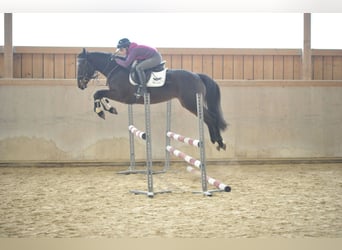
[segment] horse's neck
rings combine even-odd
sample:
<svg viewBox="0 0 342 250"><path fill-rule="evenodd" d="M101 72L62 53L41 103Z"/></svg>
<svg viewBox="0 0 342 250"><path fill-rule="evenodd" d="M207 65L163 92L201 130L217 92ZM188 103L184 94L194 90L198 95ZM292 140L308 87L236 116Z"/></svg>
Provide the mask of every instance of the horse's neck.
<svg viewBox="0 0 342 250"><path fill-rule="evenodd" d="M110 60L111 55L110 54L100 53L96 53L96 51L93 55L92 62L93 60L93 66L94 66L96 71L98 71L104 75L107 76L113 66Z"/></svg>

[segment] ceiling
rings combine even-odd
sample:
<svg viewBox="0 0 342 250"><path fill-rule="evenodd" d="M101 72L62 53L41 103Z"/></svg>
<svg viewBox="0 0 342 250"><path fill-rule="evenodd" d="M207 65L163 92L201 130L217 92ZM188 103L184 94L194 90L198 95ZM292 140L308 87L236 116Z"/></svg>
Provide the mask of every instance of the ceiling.
<svg viewBox="0 0 342 250"><path fill-rule="evenodd" d="M250 0L171 0L167 1L163 0L71 0L29 0L3 0L0 6L0 11L4 13L23 12L302 12L342 12L342 1L338 0Z"/></svg>

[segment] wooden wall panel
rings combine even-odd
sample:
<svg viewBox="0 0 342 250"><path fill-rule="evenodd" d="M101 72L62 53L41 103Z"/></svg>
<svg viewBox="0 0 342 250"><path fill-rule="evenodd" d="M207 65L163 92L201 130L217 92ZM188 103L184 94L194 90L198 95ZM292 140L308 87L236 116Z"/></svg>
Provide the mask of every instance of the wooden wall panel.
<svg viewBox="0 0 342 250"><path fill-rule="evenodd" d="M233 66L233 79L235 79L239 80L243 79L244 66L243 63L243 56L234 56L233 61L234 65Z"/></svg>
<svg viewBox="0 0 342 250"><path fill-rule="evenodd" d="M181 55L173 55L172 57L172 61L171 68L174 69L181 69L182 67L182 59Z"/></svg>
<svg viewBox="0 0 342 250"><path fill-rule="evenodd" d="M193 72L199 73L202 72L203 68L202 60L203 60L201 55L194 55L193 58Z"/></svg>
<svg viewBox="0 0 342 250"><path fill-rule="evenodd" d="M55 78L62 79L66 78L65 77L65 59L64 54L57 54L56 56L55 54L54 69Z"/></svg>
<svg viewBox="0 0 342 250"><path fill-rule="evenodd" d="M323 79L326 80L332 80L333 78L333 73L332 60L332 56L325 56L323 59Z"/></svg>
<svg viewBox="0 0 342 250"><path fill-rule="evenodd" d="M254 63L253 56L244 56L243 67L244 70L243 73L244 74L243 79L248 80L253 80L254 78Z"/></svg>
<svg viewBox="0 0 342 250"><path fill-rule="evenodd" d="M294 56L294 68L293 66L294 70L294 80L300 80L302 78L301 73L302 72L301 69L301 57L299 56Z"/></svg>
<svg viewBox="0 0 342 250"><path fill-rule="evenodd" d="M334 57L333 58L333 80L342 80L342 56L336 56Z"/></svg>
<svg viewBox="0 0 342 250"><path fill-rule="evenodd" d="M223 77L224 67L223 60L223 56L219 55L215 55L214 57L213 55L213 76L211 76L215 79L224 79Z"/></svg>
<svg viewBox="0 0 342 250"><path fill-rule="evenodd" d="M284 78L284 57L282 56L274 56L274 68L273 79L278 80L283 80Z"/></svg>
<svg viewBox="0 0 342 250"><path fill-rule="evenodd" d="M13 77L16 78L22 78L22 55L20 54L14 54L13 59Z"/></svg>
<svg viewBox="0 0 342 250"><path fill-rule="evenodd" d="M204 55L203 58L203 66L202 73L203 73L211 77L213 76L213 57L210 55Z"/></svg>
<svg viewBox="0 0 342 250"><path fill-rule="evenodd" d="M264 79L264 63L263 56L254 56L253 59L253 79L256 80L260 80Z"/></svg>
<svg viewBox="0 0 342 250"><path fill-rule="evenodd" d="M284 68L283 66L284 72L284 80L293 80L294 78L294 60L293 56L284 56Z"/></svg>
<svg viewBox="0 0 342 250"><path fill-rule="evenodd" d="M46 78L54 78L54 55L52 54L44 54L43 62L44 60L43 67L43 77Z"/></svg>
<svg viewBox="0 0 342 250"><path fill-rule="evenodd" d="M4 54L0 53L0 78L3 78L4 76Z"/></svg>
<svg viewBox="0 0 342 250"><path fill-rule="evenodd" d="M193 60L191 55L183 55L182 58L182 69L190 71L194 70L193 69Z"/></svg>
<svg viewBox="0 0 342 250"><path fill-rule="evenodd" d="M76 78L76 64L77 58L76 60L76 55L68 54L66 54L65 57L65 78L67 79L71 79Z"/></svg>
<svg viewBox="0 0 342 250"><path fill-rule="evenodd" d="M43 78L43 54L34 54L33 57L33 74L33 78Z"/></svg>
<svg viewBox="0 0 342 250"><path fill-rule="evenodd" d="M183 69L198 73L205 73L215 79L230 80L298 80L302 79L302 65L301 50L281 49L189 49L166 48L161 50L163 58L167 62L166 67L170 69ZM51 79L55 78L68 79L72 79L76 77L76 58L81 49L76 48L16 47L13 59L14 66L13 71L14 77L19 78L38 78ZM342 50L312 50L312 79L319 80L342 80ZM4 69L3 54L0 50L0 78ZM106 48L89 48L89 51L107 51Z"/></svg>
<svg viewBox="0 0 342 250"><path fill-rule="evenodd" d="M273 56L264 56L264 79L267 80L273 80L273 70L274 66L273 61Z"/></svg>
<svg viewBox="0 0 342 250"><path fill-rule="evenodd" d="M24 78L32 78L33 76L33 55L31 54L23 54L22 57L22 70L21 77Z"/></svg>
<svg viewBox="0 0 342 250"><path fill-rule="evenodd" d="M313 80L322 80L323 78L323 56L314 56L312 60L313 74Z"/></svg>
<svg viewBox="0 0 342 250"><path fill-rule="evenodd" d="M234 70L233 56L225 55L223 58L223 79L233 79L233 68Z"/></svg>

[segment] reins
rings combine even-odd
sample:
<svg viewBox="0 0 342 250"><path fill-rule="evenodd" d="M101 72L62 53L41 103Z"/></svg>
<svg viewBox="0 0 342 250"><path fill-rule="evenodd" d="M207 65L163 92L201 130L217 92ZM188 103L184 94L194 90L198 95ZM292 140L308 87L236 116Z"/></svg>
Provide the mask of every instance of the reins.
<svg viewBox="0 0 342 250"><path fill-rule="evenodd" d="M113 60L113 56L109 56L108 61L107 59L107 63L103 70L103 72L106 76L107 79L111 78L110 77L116 69L120 67L121 66L117 64L112 68L110 67L111 63ZM107 74L106 71L109 69L110 70Z"/></svg>

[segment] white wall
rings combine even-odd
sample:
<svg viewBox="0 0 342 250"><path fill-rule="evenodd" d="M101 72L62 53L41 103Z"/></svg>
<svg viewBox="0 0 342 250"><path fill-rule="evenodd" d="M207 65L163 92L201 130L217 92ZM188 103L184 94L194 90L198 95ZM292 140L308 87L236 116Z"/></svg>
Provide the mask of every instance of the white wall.
<svg viewBox="0 0 342 250"><path fill-rule="evenodd" d="M107 120L101 120L93 111L92 95L98 87L91 86L83 92L75 86L7 86L1 85L0 93L0 162L11 161L129 161L129 155L127 106L116 102L111 103L118 109L119 115L107 114ZM206 129L205 134L207 145L207 159L214 159L283 158L322 157L342 157L342 88L338 87L221 87L222 97L222 106L226 120L230 123L230 128L222 134L228 146L226 152L219 152L211 145ZM164 159L165 128L166 120L166 103L151 106L152 119L152 147L154 160ZM197 137L197 121L194 116L180 106L176 100L173 103L172 130L186 136ZM134 118L137 127L144 130L144 120L143 105L134 106L135 113ZM137 159L145 159L145 145L140 141L136 140ZM189 154L198 155L195 149L174 143Z"/></svg>

